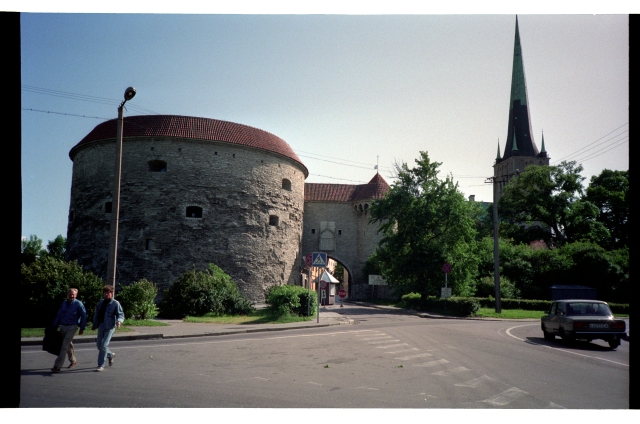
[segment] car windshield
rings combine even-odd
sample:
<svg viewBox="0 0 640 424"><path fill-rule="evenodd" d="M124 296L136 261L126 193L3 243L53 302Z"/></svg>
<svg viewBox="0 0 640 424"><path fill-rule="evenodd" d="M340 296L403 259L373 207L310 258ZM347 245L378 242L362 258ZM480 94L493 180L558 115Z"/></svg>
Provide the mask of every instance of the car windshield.
<svg viewBox="0 0 640 424"><path fill-rule="evenodd" d="M581 315L604 316L608 316L612 315L612 314L609 308L606 304L594 302L572 302L567 305L567 315Z"/></svg>

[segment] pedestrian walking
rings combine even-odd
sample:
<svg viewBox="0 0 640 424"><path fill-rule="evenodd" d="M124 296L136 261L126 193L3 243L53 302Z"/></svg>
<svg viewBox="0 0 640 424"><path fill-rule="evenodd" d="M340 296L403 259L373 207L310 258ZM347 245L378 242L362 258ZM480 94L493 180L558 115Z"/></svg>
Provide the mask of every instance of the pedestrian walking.
<svg viewBox="0 0 640 424"><path fill-rule="evenodd" d="M60 332L63 339L60 352L51 371L54 372L60 372L65 360L65 356L68 356L70 362L69 369L73 368L77 363L72 341L80 325L79 335L83 334L86 324L86 310L82 302L77 299L78 289L74 288L69 288L67 292L67 298L62 304L59 309L53 324L54 329L60 327Z"/></svg>
<svg viewBox="0 0 640 424"><path fill-rule="evenodd" d="M105 359L107 359L110 367L114 364L115 354L109 350L109 342L116 328L120 328L121 324L125 318L122 308L119 302L113 298L114 294L114 288L110 284L103 287L103 298L98 304L95 311L92 329L98 329L97 341L98 355L98 366L96 370L99 372L104 371Z"/></svg>

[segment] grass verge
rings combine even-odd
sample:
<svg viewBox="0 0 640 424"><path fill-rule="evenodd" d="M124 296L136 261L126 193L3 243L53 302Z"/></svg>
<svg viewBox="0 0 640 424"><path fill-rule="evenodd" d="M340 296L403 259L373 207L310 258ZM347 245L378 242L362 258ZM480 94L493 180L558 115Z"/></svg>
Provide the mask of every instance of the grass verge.
<svg viewBox="0 0 640 424"><path fill-rule="evenodd" d="M220 316L216 316L209 314L200 317L188 316L184 318L184 322L200 323L223 324L262 324L273 323L277 324L282 323L303 322L312 320L314 317L283 316L279 316L270 312L268 309L264 309L255 311L245 316L232 316L226 315Z"/></svg>
<svg viewBox="0 0 640 424"><path fill-rule="evenodd" d="M502 309L501 313L496 313L494 308L480 308L474 316L479 317L487 317L509 319L539 319L547 313L543 311L535 311L516 309L508 310Z"/></svg>

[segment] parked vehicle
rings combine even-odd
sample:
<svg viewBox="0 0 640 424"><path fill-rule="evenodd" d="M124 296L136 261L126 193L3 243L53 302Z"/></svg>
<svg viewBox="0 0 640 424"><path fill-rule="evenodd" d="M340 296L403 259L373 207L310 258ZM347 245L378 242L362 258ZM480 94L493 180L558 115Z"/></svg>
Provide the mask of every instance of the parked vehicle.
<svg viewBox="0 0 640 424"><path fill-rule="evenodd" d="M581 340L591 341L597 339L607 341L612 350L620 346L620 340L628 340L625 320L615 319L607 303L603 301L572 299L554 301L549 311L541 319L541 326L545 340L554 340L557 335L567 342Z"/></svg>

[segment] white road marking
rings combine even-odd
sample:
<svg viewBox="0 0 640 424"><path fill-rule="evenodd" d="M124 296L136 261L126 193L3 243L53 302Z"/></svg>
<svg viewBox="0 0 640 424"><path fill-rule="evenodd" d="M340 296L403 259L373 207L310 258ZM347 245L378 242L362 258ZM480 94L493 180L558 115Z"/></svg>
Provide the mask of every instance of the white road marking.
<svg viewBox="0 0 640 424"><path fill-rule="evenodd" d="M492 381L493 379L485 375L484 375L480 377L466 382L460 383L455 384L455 386L468 387L475 388L477 387L485 381Z"/></svg>
<svg viewBox="0 0 640 424"><path fill-rule="evenodd" d="M488 403L497 406L503 406L508 404L520 398L528 393L521 390L515 387L513 387L497 395L485 400L479 402Z"/></svg>
<svg viewBox="0 0 640 424"><path fill-rule="evenodd" d="M410 346L406 343L400 343L402 344L398 344L383 346L376 346L377 349L386 349L395 347Z"/></svg>
<svg viewBox="0 0 640 424"><path fill-rule="evenodd" d="M572 351L551 346L544 345L528 340L523 339L518 337L511 334L511 330L522 327L531 326L539 326L539 322L534 324L530 324L511 327L506 330L506 334L515 339L523 341L527 343L547 348L554 350L572 354L589 358L596 359L604 361L613 363L624 366L629 367L629 364L626 364L598 357L597 356L587 355Z"/></svg>
<svg viewBox="0 0 640 424"><path fill-rule="evenodd" d="M433 356L432 354L428 353L422 353L420 354L412 355L401 357L395 358L393 359L402 360L409 360L417 358L427 357L429 356Z"/></svg>
<svg viewBox="0 0 640 424"><path fill-rule="evenodd" d="M322 386L322 384L310 381L309 380L309 384L318 385L318 386Z"/></svg>
<svg viewBox="0 0 640 424"><path fill-rule="evenodd" d="M469 369L465 367L461 366L456 368L445 370L440 371L432 373L432 375L438 375L442 376L460 372L469 371Z"/></svg>
<svg viewBox="0 0 640 424"><path fill-rule="evenodd" d="M353 389L357 389L372 390L379 391L379 389L365 386L361 386L363 387L356 387Z"/></svg>
<svg viewBox="0 0 640 424"><path fill-rule="evenodd" d="M420 349L416 348L409 348L411 349L406 349L397 351L389 352L383 352L386 354L396 354L404 352L415 351Z"/></svg>
<svg viewBox="0 0 640 424"><path fill-rule="evenodd" d="M376 340L388 339L392 338L392 336L382 335L378 336L372 337L362 338L360 337L362 336L357 336L359 340L365 341Z"/></svg>
<svg viewBox="0 0 640 424"><path fill-rule="evenodd" d="M441 364L445 364L449 362L449 361L445 359L441 359L439 360L433 361L421 364L413 364L414 366L423 367L429 367Z"/></svg>

